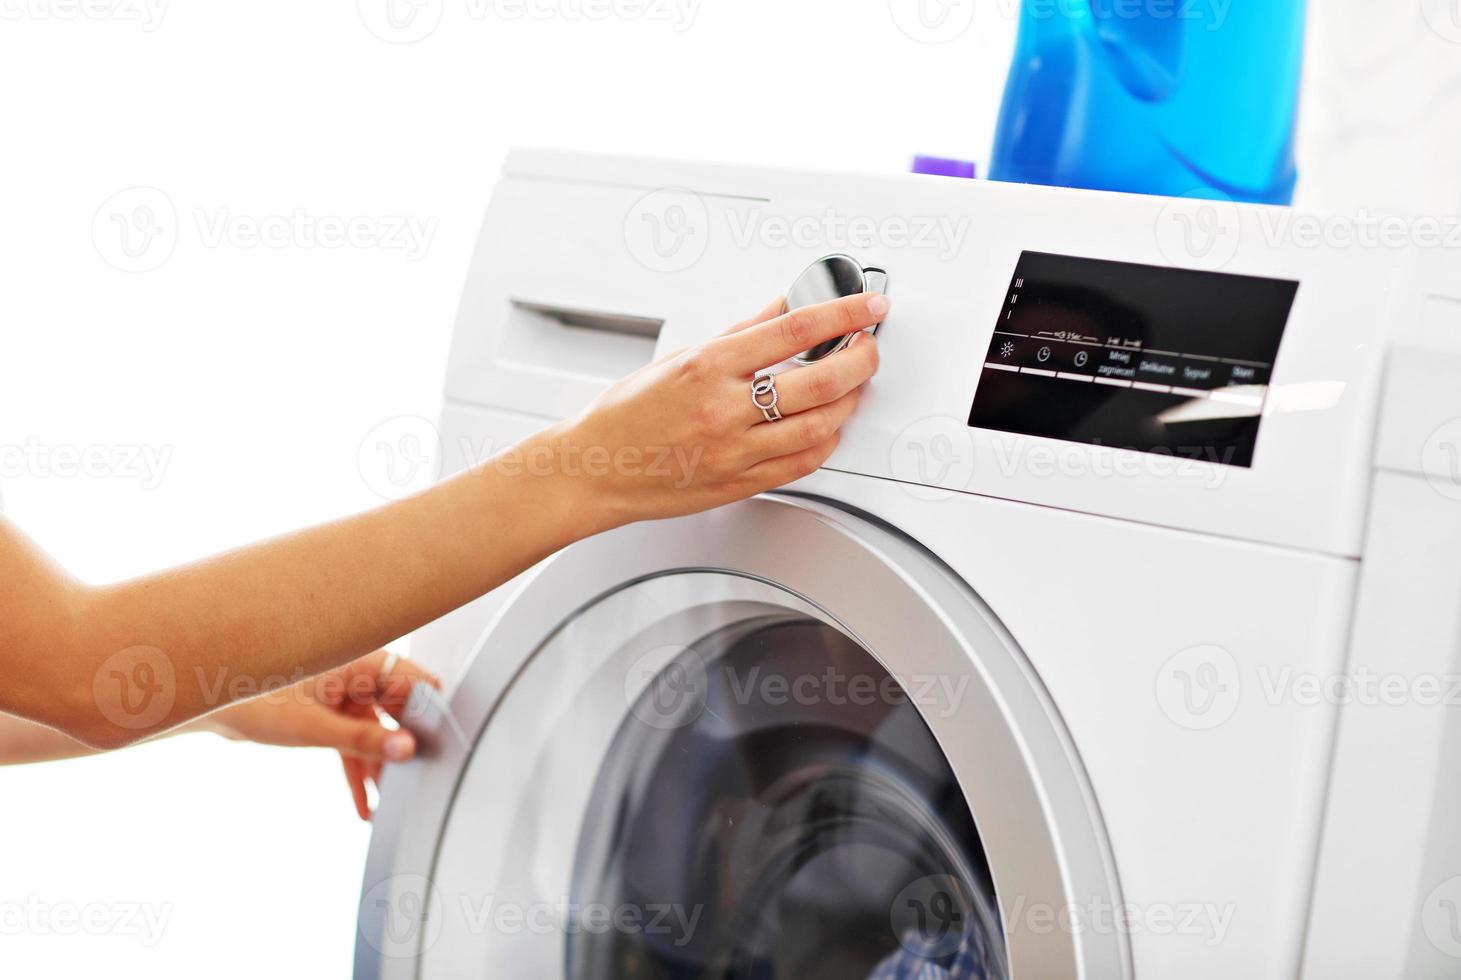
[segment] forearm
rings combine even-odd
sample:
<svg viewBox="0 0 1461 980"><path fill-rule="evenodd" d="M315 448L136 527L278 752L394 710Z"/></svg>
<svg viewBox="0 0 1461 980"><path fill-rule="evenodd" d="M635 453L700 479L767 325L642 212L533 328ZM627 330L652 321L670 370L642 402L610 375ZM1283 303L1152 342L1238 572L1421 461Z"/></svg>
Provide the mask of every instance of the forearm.
<svg viewBox="0 0 1461 980"><path fill-rule="evenodd" d="M16 664L16 674L35 681L3 696L19 703L0 704L0 709L58 727L99 748L125 745L175 727L264 688L282 686L355 659L496 587L566 544L599 528L575 496L579 489L550 469L528 474L490 463L414 497L350 518L300 532L137 581L69 592L69 641L57 649L33 647L28 663Z"/></svg>
<svg viewBox="0 0 1461 980"><path fill-rule="evenodd" d="M8 765L59 760L93 754L95 750L56 730L22 719L0 714L0 765Z"/></svg>

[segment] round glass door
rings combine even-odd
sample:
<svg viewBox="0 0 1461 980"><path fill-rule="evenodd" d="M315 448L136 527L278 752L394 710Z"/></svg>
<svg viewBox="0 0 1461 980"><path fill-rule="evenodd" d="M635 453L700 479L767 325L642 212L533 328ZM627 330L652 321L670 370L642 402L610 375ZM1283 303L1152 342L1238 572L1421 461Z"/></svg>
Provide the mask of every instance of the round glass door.
<svg viewBox="0 0 1461 980"><path fill-rule="evenodd" d="M906 691L856 642L828 624L807 617L773 614L748 618L699 639L655 677L626 717L600 769L580 837L572 891L574 907L658 911L668 928L576 932L567 937L568 976L576 980L630 977L658 980L838 980L877 977L1003 978L1002 946L990 875L973 819L951 769Z"/></svg>
<svg viewBox="0 0 1461 980"><path fill-rule="evenodd" d="M724 574L690 573L634 584L589 607L560 629L513 682L473 752L446 824L431 880L441 928L424 952L422 976L560 976L573 980L827 980L913 978L1004 980L1006 958L991 873L969 804L921 712L950 712L949 685L908 690L853 638L800 598L762 582Z"/></svg>
<svg viewBox="0 0 1461 980"><path fill-rule="evenodd" d="M1065 980L1131 977L1129 949L1120 930L1048 929L1030 910L1068 910L1093 900L1118 908L1121 891L1097 806L1076 750L1033 668L990 610L946 566L906 537L820 502L767 497L686 519L627 527L580 543L544 565L501 610L452 696L413 725L425 748L420 762L394 769L386 781L360 902L356 976L365 980L522 976L537 980L615 978L963 980L1020 976Z"/></svg>

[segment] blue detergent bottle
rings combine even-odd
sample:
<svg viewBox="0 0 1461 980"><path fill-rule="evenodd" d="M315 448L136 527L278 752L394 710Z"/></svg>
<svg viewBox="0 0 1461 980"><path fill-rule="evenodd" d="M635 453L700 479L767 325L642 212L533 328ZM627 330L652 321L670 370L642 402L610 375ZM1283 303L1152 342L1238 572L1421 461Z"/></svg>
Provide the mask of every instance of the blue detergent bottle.
<svg viewBox="0 0 1461 980"><path fill-rule="evenodd" d="M1290 204L1297 175L1293 155L1305 18L1305 0L1023 0L1015 58L1006 89L993 150L990 177L999 180L1176 196L1211 197L1272 204Z"/></svg>

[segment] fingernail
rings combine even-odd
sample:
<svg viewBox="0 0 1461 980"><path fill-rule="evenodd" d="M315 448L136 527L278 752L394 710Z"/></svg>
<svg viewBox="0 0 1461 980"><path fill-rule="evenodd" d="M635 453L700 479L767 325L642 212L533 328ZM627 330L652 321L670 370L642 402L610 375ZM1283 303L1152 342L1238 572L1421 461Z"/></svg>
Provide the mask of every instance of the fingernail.
<svg viewBox="0 0 1461 980"><path fill-rule="evenodd" d="M881 319L887 314L890 309L890 303L886 296L882 294L875 293L869 295L867 302L867 307L870 314Z"/></svg>
<svg viewBox="0 0 1461 980"><path fill-rule="evenodd" d="M383 747L385 757L392 761L405 761L411 758L414 753L415 746L413 737L407 733L398 732L390 735L385 739Z"/></svg>

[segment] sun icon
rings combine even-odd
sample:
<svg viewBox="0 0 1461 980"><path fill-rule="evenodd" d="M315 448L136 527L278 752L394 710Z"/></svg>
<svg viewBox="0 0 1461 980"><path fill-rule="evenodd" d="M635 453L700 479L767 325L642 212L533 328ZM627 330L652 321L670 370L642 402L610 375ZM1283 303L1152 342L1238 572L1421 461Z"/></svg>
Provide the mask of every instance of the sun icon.
<svg viewBox="0 0 1461 980"><path fill-rule="evenodd" d="M1006 341L1002 346L1000 350L1000 356L1007 358L1013 354L1014 350L1014 343Z"/></svg>

